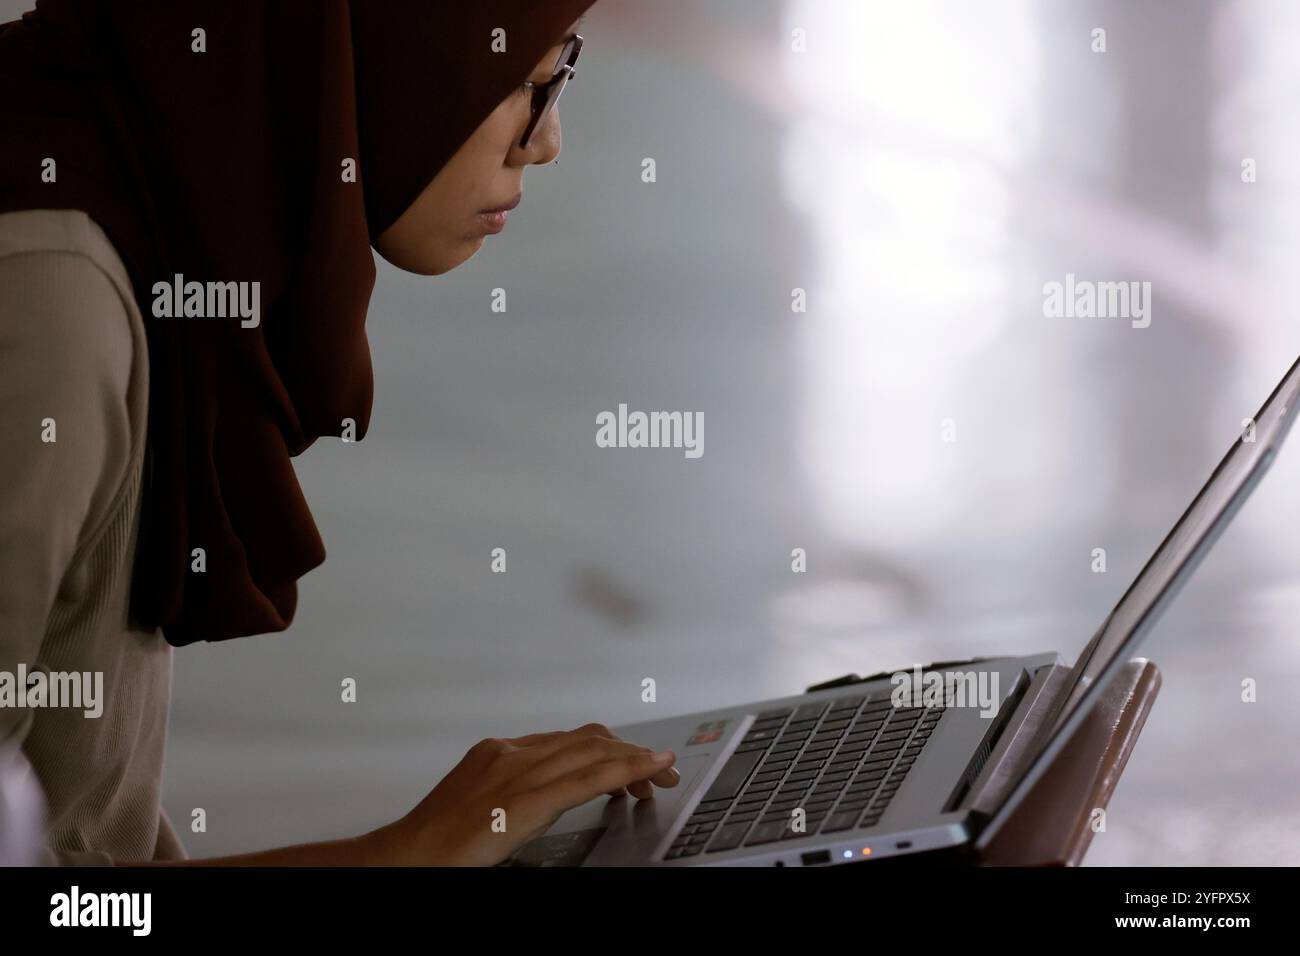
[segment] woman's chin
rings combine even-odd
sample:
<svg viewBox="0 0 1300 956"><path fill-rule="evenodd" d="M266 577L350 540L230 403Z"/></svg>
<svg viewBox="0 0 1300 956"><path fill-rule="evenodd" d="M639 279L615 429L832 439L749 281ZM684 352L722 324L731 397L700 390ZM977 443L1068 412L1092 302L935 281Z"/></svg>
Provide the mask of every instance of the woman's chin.
<svg viewBox="0 0 1300 956"><path fill-rule="evenodd" d="M375 243L374 248L382 258L397 268L410 273L427 276L441 275L457 267L473 256L481 248L483 241L481 237L475 240L467 240L453 249L432 246L412 249L395 248L387 243Z"/></svg>

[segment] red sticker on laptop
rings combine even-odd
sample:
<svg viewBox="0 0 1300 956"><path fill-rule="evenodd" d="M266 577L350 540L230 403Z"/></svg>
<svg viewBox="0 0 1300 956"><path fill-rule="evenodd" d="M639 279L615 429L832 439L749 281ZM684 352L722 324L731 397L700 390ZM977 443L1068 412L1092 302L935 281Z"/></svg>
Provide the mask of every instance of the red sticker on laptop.
<svg viewBox="0 0 1300 956"><path fill-rule="evenodd" d="M697 727L695 732L686 742L686 746L717 742L721 738L727 724L726 720L705 722Z"/></svg>

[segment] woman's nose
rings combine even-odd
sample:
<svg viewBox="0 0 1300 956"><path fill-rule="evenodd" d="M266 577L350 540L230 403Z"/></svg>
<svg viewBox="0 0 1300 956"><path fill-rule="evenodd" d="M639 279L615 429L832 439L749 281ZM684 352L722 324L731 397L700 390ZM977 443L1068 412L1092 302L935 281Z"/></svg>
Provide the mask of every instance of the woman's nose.
<svg viewBox="0 0 1300 956"><path fill-rule="evenodd" d="M521 154L518 159L519 164L530 164L539 165L549 163L555 160L561 151L562 137L558 108L553 108L538 127L534 130L526 147L520 149L516 140L516 148Z"/></svg>

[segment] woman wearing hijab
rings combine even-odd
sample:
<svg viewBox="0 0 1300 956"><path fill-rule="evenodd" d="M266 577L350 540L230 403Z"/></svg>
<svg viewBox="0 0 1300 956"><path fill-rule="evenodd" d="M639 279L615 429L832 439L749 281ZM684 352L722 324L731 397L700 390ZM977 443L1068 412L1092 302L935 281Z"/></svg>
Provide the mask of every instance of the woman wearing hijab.
<svg viewBox="0 0 1300 956"><path fill-rule="evenodd" d="M365 437L371 407L372 376L364 322L375 275L372 248L403 270L437 275L468 259L520 199L525 167L553 161L561 144L556 101L582 48L576 22L594 0L501 0L476 4L351 0L203 5L40 0L34 12L0 30L0 384L0 674L14 675L0 710L0 743L18 747L40 781L49 811L47 863L183 862L185 854L159 803L173 647L285 630L296 612L297 579L324 561L324 549L289 460L322 436ZM198 862L254 864L493 864L505 859L565 810L605 793L643 798L678 781L671 753L653 754L594 723L577 730L481 741L405 818L355 838ZM22 692L39 685L49 701L58 675L102 674L102 697L81 706L22 706Z"/></svg>

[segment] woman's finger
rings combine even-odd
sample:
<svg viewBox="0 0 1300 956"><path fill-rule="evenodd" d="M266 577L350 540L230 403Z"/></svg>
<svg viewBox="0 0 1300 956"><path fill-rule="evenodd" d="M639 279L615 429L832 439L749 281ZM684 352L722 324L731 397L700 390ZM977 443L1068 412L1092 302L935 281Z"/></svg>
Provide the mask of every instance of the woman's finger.
<svg viewBox="0 0 1300 956"><path fill-rule="evenodd" d="M672 752L652 753L647 751L591 763L553 780L532 793L542 811L560 813L587 802L617 786L628 786L640 781L646 781L659 774L677 758Z"/></svg>
<svg viewBox="0 0 1300 956"><path fill-rule="evenodd" d="M649 749L618 740L595 736L571 738L541 760L533 761L515 777L525 790L535 789L569 773L602 761L652 753ZM519 751L520 756L529 751ZM625 786L622 781L616 786Z"/></svg>
<svg viewBox="0 0 1300 956"><path fill-rule="evenodd" d="M602 737L614 740L620 739L605 725L597 723L589 723L573 730L530 735L519 738L514 738L511 742L527 753L526 763L531 764L554 753L574 740L590 737Z"/></svg>
<svg viewBox="0 0 1300 956"><path fill-rule="evenodd" d="M625 789L631 795L639 800L646 800L653 798L653 786L649 781L641 780L628 784Z"/></svg>
<svg viewBox="0 0 1300 956"><path fill-rule="evenodd" d="M520 748L531 746L566 735L570 732L564 731L554 731L530 734L514 738L503 738L505 741L513 746Z"/></svg>

